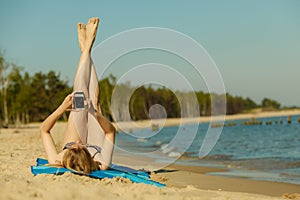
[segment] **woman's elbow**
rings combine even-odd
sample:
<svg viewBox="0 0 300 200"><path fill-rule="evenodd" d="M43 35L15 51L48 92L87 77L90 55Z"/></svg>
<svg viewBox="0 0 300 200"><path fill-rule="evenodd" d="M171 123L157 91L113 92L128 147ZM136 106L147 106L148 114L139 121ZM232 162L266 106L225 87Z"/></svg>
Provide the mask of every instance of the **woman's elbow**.
<svg viewBox="0 0 300 200"><path fill-rule="evenodd" d="M45 130L43 126L43 124L42 124L39 129L40 130L40 134L42 134L46 131Z"/></svg>
<svg viewBox="0 0 300 200"><path fill-rule="evenodd" d="M102 170L106 170L110 168L109 167L108 165L101 165L100 169Z"/></svg>
<svg viewBox="0 0 300 200"><path fill-rule="evenodd" d="M115 135L116 131L116 128L111 124L110 124L108 129L106 130L106 134L110 134Z"/></svg>
<svg viewBox="0 0 300 200"><path fill-rule="evenodd" d="M45 134L49 134L49 130L48 132L47 130L43 124L41 125L39 131L40 129L40 133L41 135Z"/></svg>

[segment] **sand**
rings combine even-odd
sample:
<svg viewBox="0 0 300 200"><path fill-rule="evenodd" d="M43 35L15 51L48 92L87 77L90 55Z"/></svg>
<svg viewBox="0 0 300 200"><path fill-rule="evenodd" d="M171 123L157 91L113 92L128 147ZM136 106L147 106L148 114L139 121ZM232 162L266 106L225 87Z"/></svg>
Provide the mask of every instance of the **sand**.
<svg viewBox="0 0 300 200"><path fill-rule="evenodd" d="M30 171L30 166L35 164L36 157L46 158L39 135L39 123L27 125L18 129L0 129L0 189L0 199L62 199L66 200L71 199L151 199L246 199L300 199L300 186L291 184L249 180L206 175L205 172L219 170L217 169L202 167L191 167L176 165L171 165L164 169L152 174L152 179L168 184L166 188L158 188L154 186L138 183L132 183L126 179L105 179L101 180L67 173L61 176L51 175L41 175L33 176ZM57 123L53 130L53 136L58 148L60 148L63 137L63 133L66 127L66 123ZM128 158L115 154L113 162L121 164L125 160L134 162L134 158ZM144 163L137 163L141 166ZM145 167L147 162L145 157Z"/></svg>

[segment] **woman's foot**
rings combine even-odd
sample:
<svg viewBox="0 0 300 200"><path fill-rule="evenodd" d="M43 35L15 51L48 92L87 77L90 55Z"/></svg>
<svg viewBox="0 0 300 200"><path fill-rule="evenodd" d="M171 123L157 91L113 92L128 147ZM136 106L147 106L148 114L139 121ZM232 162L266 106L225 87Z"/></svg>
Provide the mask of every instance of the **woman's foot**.
<svg viewBox="0 0 300 200"><path fill-rule="evenodd" d="M90 51L93 45L94 41L96 37L97 30L99 21L99 18L90 18L86 26L86 30L85 33L86 37L84 46L84 50Z"/></svg>
<svg viewBox="0 0 300 200"><path fill-rule="evenodd" d="M78 26L78 36L79 46L82 53L85 47L86 33L86 28L85 24L81 23L78 23L77 28Z"/></svg>

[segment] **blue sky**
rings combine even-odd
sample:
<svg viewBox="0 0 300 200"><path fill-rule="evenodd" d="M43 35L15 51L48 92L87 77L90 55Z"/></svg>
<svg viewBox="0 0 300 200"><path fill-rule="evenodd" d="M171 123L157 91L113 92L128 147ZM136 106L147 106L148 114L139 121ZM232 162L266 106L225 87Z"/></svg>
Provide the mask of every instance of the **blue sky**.
<svg viewBox="0 0 300 200"><path fill-rule="evenodd" d="M172 29L183 33L194 39L206 49L220 70L227 92L245 97L250 97L259 103L264 97L274 98L284 105L295 105L300 106L300 96L299 92L300 80L300 1L294 0L255 0L243 1L235 0L219 1L215 0L207 1L178 1L174 0L130 1L37 1L32 0L24 1L12 0L8 1L1 1L0 6L0 47L5 53L7 60L24 67L25 71L32 73L53 70L61 73L62 77L72 82L80 53L77 42L76 22L86 22L90 16L98 16L101 20L95 45L115 34L130 29L142 27L160 27Z"/></svg>

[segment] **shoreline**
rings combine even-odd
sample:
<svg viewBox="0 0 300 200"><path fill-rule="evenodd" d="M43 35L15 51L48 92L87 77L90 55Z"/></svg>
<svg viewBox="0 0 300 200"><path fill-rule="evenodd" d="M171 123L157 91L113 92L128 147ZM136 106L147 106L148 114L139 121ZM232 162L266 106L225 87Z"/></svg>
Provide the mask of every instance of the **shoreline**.
<svg viewBox="0 0 300 200"><path fill-rule="evenodd" d="M150 176L154 180L165 183L167 187L184 188L188 186L186 185L191 185L197 189L213 191L222 191L239 193L264 195L272 197L282 197L289 194L296 194L300 199L300 194L298 194L300 190L300 185L290 183L278 182L274 181L256 180L249 179L241 177L230 177L217 175L213 175L207 174L213 172L225 172L229 170L225 169L213 167L201 166L194 166L178 164L171 164L161 169L156 171ZM126 166L126 163L131 163L129 167L134 167L138 169L141 167L141 161L130 156L123 156L119 157L117 156L114 160L119 163Z"/></svg>
<svg viewBox="0 0 300 200"><path fill-rule="evenodd" d="M235 192L251 193L256 194L260 194L270 196L278 197L282 196L287 193L294 193L299 192L300 185L288 183L278 182L272 181L254 180L241 177L231 177L210 175L206 173L215 172L221 172L227 170L222 169L206 167L201 167L195 166L191 167L187 167L183 165L173 164L175 165L169 165L170 169L175 169L180 170L183 172L177 176L181 176L187 179L195 180L203 180L201 181L193 181L192 184L196 187L203 189L212 190L221 190ZM171 182L171 185L178 187L184 187L185 185L177 179ZM170 177L170 175L166 173L165 177Z"/></svg>
<svg viewBox="0 0 300 200"><path fill-rule="evenodd" d="M172 118L162 119L146 120L132 121L128 121L113 123L118 131L122 130L123 131L130 131L138 129L149 128L153 128L153 124L159 127L170 126L177 126L181 124L188 124L207 123L211 121L212 123L224 120L224 122L228 121L248 119L250 120L254 118L255 119L273 117L284 117L291 116L300 115L300 109L291 109L287 110L273 111L268 111L248 113L230 115L222 116L212 116L214 117L208 116L192 118Z"/></svg>
<svg viewBox="0 0 300 200"><path fill-rule="evenodd" d="M219 189L228 191L241 192L260 194L271 196L281 196L285 193L292 193L299 192L300 185L291 183L272 181L251 179L247 177L233 177L221 175L212 175L206 173L215 172L222 172L230 170L219 168L176 164L172 164L165 169L178 170L180 172L172 172L173 175L178 173L179 179L183 179L183 177L193 180L193 176L195 176L209 182L208 186L199 182L193 182L192 185L202 189L204 188L210 190L219 190ZM126 131L130 131L142 128L152 128L152 124L160 124L160 127L167 126L177 126L181 124L207 123L211 121L211 117L201 117L199 118L185 118L183 119L177 118L162 120L145 120L134 122L119 122L122 123L121 129ZM287 117L300 115L300 109L289 109L289 110L258 112L251 113L230 115L225 116L224 122L236 120L248 120L272 117L282 117L283 122L287 124ZM170 182L172 186L178 187L182 187L186 186L184 181L180 182L174 181L176 182ZM222 116L215 116L212 123L222 119ZM163 173L168 179L173 176L167 173ZM216 184L213 183L212 180L216 180ZM299 122L297 121L294 120L294 124ZM258 185L260 187L252 186L254 185ZM243 185L243 187L239 186Z"/></svg>

